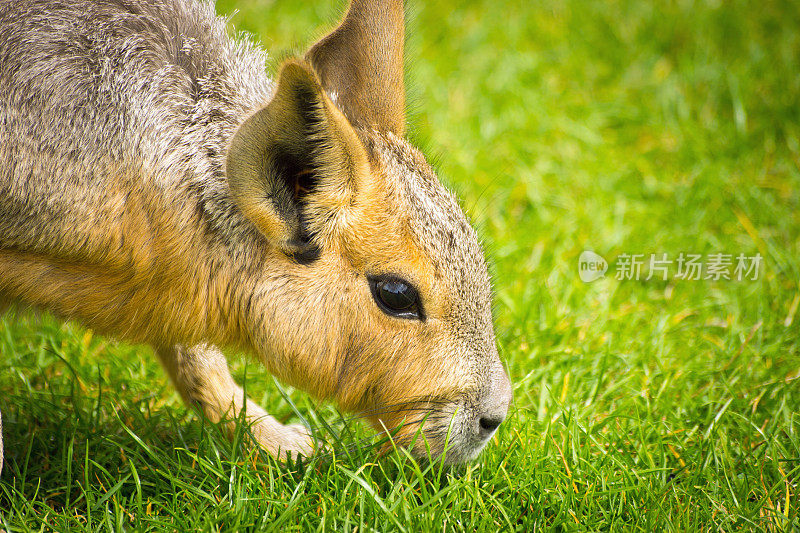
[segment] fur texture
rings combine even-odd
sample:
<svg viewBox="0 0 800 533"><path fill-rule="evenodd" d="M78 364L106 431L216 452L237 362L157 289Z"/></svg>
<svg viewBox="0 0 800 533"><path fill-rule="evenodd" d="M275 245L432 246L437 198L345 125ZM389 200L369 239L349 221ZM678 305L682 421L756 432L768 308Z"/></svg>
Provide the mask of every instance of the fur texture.
<svg viewBox="0 0 800 533"><path fill-rule="evenodd" d="M0 0L0 299L41 307L110 335L153 345L181 395L217 421L235 416L248 401L231 378L223 355L213 346L231 346L254 353L275 376L322 399L335 400L343 409L365 412L377 428L403 425L398 439L408 438L421 426L435 454L443 451L445 434L450 430L451 462L475 457L507 411L511 388L497 356L491 320L491 290L482 251L473 229L419 152L402 138L402 3L355 1L341 26L311 49L307 57L286 62L276 82L265 75L265 54L244 38L232 39L211 4L188 0ZM426 316L413 321L388 315L377 306L368 281L383 274L399 277L416 287ZM246 408L258 442L273 454L311 452L312 444L303 428L283 426L253 404Z"/></svg>

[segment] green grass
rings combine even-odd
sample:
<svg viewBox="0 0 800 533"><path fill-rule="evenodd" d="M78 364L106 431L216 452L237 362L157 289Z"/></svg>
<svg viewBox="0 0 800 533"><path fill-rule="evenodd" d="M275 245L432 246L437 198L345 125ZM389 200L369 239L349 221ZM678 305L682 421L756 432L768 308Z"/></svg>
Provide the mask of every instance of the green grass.
<svg viewBox="0 0 800 533"><path fill-rule="evenodd" d="M467 530L798 530L800 521L800 127L800 4L793 2L660 2L567 0L536 2L486 0L470 2L412 2L409 18L408 67L411 135L437 163L443 179L458 192L484 237L495 278L497 339L514 384L515 404L494 442L475 463L455 471L416 465L399 454L378 461L369 448L297 469L284 469L232 442L184 408L148 349L98 338L76 325L23 313L0 318L0 409L4 414L7 463L0 479L1 529L183 530ZM279 58L308 45L337 17L343 3L226 0L217 6L222 13L241 9L232 22L258 37ZM763 255L763 268L758 281L615 280L613 259L624 253L667 253L673 260L679 253ZM239 359L234 372L255 399L283 419L297 419L292 406L262 370ZM590 248L612 262L606 278L587 284L578 279L578 255ZM342 428L333 408L313 405L300 391L288 391L299 412ZM355 438L342 433L345 444L367 434L357 427Z"/></svg>

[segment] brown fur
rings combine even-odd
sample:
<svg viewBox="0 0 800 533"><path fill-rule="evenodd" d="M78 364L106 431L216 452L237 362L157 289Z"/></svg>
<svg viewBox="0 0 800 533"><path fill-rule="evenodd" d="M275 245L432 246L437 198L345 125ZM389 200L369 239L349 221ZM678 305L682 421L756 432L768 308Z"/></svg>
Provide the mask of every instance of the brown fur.
<svg viewBox="0 0 800 533"><path fill-rule="evenodd" d="M405 118L403 82L403 47L396 44L404 41L403 0L390 0L386 2L374 2L354 1L342 24L312 47L305 56L314 67L324 87L336 97L336 102L355 126L386 131L401 135L405 128Z"/></svg>
<svg viewBox="0 0 800 533"><path fill-rule="evenodd" d="M305 428L283 426L250 401L232 379L219 346L234 347L255 354L277 378L350 411L362 412L376 428L401 427L401 443L421 428L434 453L443 453L446 434L451 433L451 462L474 458L506 414L511 388L494 346L489 279L478 240L452 196L444 189L420 153L399 136L404 132L402 71L403 3L355 0L341 25L306 55L284 63L276 84L262 76L259 53L224 36L224 24L210 16L210 7L187 0L166 0L152 5L124 0L96 4L84 0L83 12L45 0L23 0L15 6L0 0L0 30L9 27L0 47L0 298L51 310L107 334L152 345L181 395L213 420L234 420L245 406L257 442L272 454L312 452L312 444ZM61 50L80 42L68 33L85 22L84 32L108 31L103 51L113 67L65 88L55 103L45 94L49 70L30 77L25 69L50 60L51 55L16 44L58 42ZM379 307L369 285L380 276L399 277L417 289L424 315L413 319L395 317ZM95 66L96 52L78 49L70 64L86 64L69 79L79 80ZM129 68L145 79L103 108L108 90L130 82ZM36 41L25 33L41 11L52 19ZM38 101L62 119L54 124L30 103ZM132 55L130 42L145 48ZM127 65L139 57L145 65Z"/></svg>

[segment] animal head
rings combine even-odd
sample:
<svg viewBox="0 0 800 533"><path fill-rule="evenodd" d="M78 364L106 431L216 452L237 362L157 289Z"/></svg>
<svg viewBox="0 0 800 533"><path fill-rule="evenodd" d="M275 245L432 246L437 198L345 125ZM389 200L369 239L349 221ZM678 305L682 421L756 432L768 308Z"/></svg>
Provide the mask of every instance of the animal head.
<svg viewBox="0 0 800 533"><path fill-rule="evenodd" d="M263 333L255 333L258 350L270 353L268 366L275 375L321 397L333 399L344 409L361 413L377 428L393 431L395 439L419 455L446 453L449 463L475 458L504 418L511 398L510 383L497 354L492 322L490 281L478 237L451 194L441 184L421 153L404 139L403 39L404 33L402 0L375 2L354 0L341 25L311 48L304 58L286 61L280 70L273 98L239 127L228 150L227 173L232 194L242 211L273 247L282 270L265 284L264 294L280 303L280 311L263 320Z"/></svg>

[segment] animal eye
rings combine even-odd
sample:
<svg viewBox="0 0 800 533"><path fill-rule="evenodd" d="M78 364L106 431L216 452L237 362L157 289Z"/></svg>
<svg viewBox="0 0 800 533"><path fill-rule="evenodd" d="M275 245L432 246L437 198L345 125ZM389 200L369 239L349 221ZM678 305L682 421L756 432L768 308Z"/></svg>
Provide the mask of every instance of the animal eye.
<svg viewBox="0 0 800 533"><path fill-rule="evenodd" d="M389 315L401 318L418 319L423 319L418 292L411 284L397 277L370 277L369 282L372 294L379 308Z"/></svg>

